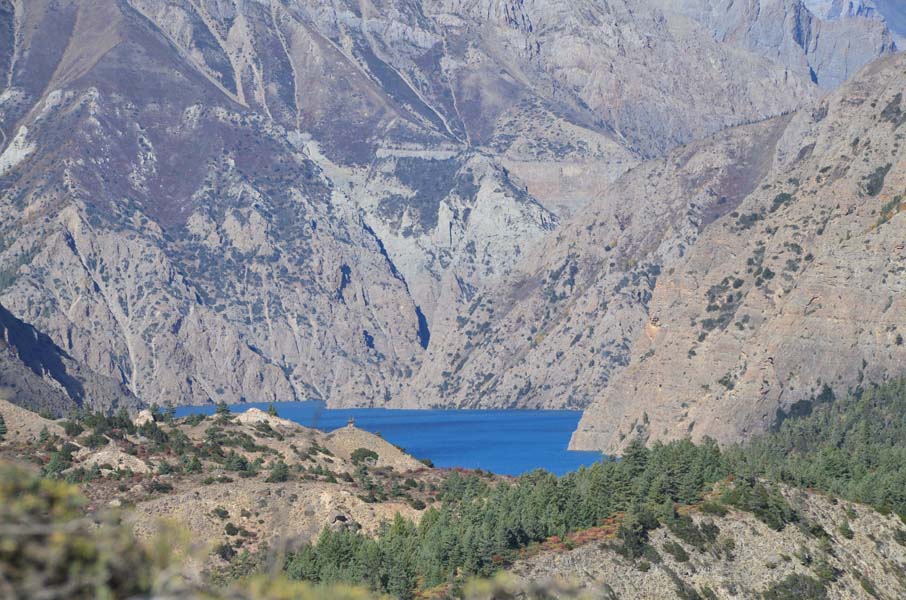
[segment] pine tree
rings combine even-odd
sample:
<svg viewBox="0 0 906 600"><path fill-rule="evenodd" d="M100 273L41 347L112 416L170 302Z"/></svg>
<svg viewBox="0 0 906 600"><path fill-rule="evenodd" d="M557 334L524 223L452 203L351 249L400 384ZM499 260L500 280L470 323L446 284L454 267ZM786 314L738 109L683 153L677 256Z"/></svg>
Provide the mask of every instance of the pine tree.
<svg viewBox="0 0 906 600"><path fill-rule="evenodd" d="M269 483L279 483L287 481L289 477L289 470L287 464L282 460L277 460L272 464L270 473L266 480Z"/></svg>
<svg viewBox="0 0 906 600"><path fill-rule="evenodd" d="M268 415L274 417L279 417L276 407L272 402L268 407L267 412Z"/></svg>
<svg viewBox="0 0 906 600"><path fill-rule="evenodd" d="M215 415L222 417L228 417L231 413L229 408L225 401L221 401L217 403L216 408Z"/></svg>
<svg viewBox="0 0 906 600"><path fill-rule="evenodd" d="M3 440L8 431L7 428L3 415L0 415L0 441L4 441Z"/></svg>
<svg viewBox="0 0 906 600"><path fill-rule="evenodd" d="M198 473L202 472L203 466L197 455L193 455L191 458L185 457L183 459L183 471L185 474Z"/></svg>

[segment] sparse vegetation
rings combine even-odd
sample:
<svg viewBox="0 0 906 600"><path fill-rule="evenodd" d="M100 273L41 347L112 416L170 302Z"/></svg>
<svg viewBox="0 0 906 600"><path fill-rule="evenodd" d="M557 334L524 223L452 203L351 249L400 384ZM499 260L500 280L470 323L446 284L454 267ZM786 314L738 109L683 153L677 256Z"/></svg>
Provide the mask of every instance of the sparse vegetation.
<svg viewBox="0 0 906 600"><path fill-rule="evenodd" d="M372 450L365 448L356 448L351 454L351 462L356 465L365 463L370 464L376 463L379 457L378 453Z"/></svg>
<svg viewBox="0 0 906 600"><path fill-rule="evenodd" d="M813 577L800 574L791 574L772 586L762 594L762 600L822 600L827 598L827 587L825 583Z"/></svg>
<svg viewBox="0 0 906 600"><path fill-rule="evenodd" d="M892 167L892 163L888 163L885 165L877 168L870 174L864 178L863 184L863 188L866 194L870 196L876 196L882 191L886 177Z"/></svg>

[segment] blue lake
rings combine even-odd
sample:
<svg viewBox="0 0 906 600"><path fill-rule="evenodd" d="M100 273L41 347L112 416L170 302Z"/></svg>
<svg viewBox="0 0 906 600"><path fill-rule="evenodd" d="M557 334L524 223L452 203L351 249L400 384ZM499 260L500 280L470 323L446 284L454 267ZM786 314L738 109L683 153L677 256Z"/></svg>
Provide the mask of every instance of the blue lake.
<svg viewBox="0 0 906 600"><path fill-rule="evenodd" d="M346 425L349 418L353 416L357 427L376 433L418 458L428 458L438 467L478 468L500 474L517 475L541 468L560 475L600 460L601 454L597 452L575 452L567 450L569 439L581 416L579 411L518 410L401 410L379 409L327 409L318 402L291 402L276 404L279 415L305 426L329 431ZM213 414L215 406L179 407L176 415L185 416L194 413ZM268 404L250 403L230 407L235 412L242 412L253 406L266 411Z"/></svg>

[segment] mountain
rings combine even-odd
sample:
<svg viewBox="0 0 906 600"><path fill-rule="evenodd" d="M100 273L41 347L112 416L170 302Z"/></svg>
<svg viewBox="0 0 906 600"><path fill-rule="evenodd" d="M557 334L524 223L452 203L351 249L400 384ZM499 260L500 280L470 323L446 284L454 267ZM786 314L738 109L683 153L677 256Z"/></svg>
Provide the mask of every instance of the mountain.
<svg viewBox="0 0 906 600"><path fill-rule="evenodd" d="M17 405L33 411L59 416L75 409L96 410L110 412L119 408L134 409L140 405L136 398L116 381L96 374L80 366L47 336L13 316L8 310L0 305L0 386L2 397Z"/></svg>
<svg viewBox="0 0 906 600"><path fill-rule="evenodd" d="M572 441L573 447L617 451L636 433L653 440L709 436L723 442L740 440L769 428L790 414L808 413L814 403L870 383L902 375L905 356L901 326L900 273L904 246L897 231L904 200L902 133L906 115L903 99L906 56L899 54L868 65L854 79L811 108L791 117L771 154L773 164L769 172L739 206L707 227L687 253L662 273L652 293L647 324L633 342L628 366L604 388L585 414Z"/></svg>
<svg viewBox="0 0 906 600"><path fill-rule="evenodd" d="M667 3L678 11L700 21L715 38L785 65L801 77L808 77L823 88L833 89L848 79L865 63L896 48L896 43L880 14L868 0L847 1L807 0L677 0Z"/></svg>
<svg viewBox="0 0 906 600"><path fill-rule="evenodd" d="M14 316L34 325L84 368L120 383L146 404L323 399L335 405L401 405L412 377L477 298L512 278L535 245L599 198L598 192L641 161L734 126L792 112L822 92L803 65L823 51L796 45L797 28L782 30L784 53L765 53L757 43L715 34L713 22L688 16L689 8L654 2L553 1L533 3L509 0L352 2L175 0L1 1L0 92L0 299ZM832 38L858 49L817 69L823 86L853 65L893 50L879 22L858 18L839 21ZM739 23L749 23L760 5L756 2Z"/></svg>
<svg viewBox="0 0 906 600"><path fill-rule="evenodd" d="M442 402L450 406L583 408L596 398L613 374L629 363L632 343L645 326L652 292L665 266L681 259L707 226L739 205L771 168L771 151L790 119L779 117L759 123L729 130L713 138L674 150L661 159L644 163L602 190L595 204L564 224L532 253L508 282L479 296L457 319L456 327L429 348L429 357L407 391L407 401L416 406Z"/></svg>
<svg viewBox="0 0 906 600"><path fill-rule="evenodd" d="M874 3L877 7L879 11L884 17L887 24L891 31L898 35L902 41L906 41L906 6L896 0L874 0Z"/></svg>

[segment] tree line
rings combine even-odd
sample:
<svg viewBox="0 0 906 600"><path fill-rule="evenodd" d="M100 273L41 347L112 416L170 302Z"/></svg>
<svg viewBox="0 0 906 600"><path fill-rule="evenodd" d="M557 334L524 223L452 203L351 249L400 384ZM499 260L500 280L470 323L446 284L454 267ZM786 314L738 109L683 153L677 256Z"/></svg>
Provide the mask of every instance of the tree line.
<svg viewBox="0 0 906 600"><path fill-rule="evenodd" d="M906 379L860 390L836 400L828 390L797 408L797 415L781 419L776 429L745 444L721 449L710 439L697 444L684 440L647 447L640 439L630 443L620 460L608 459L560 477L538 470L508 482L490 481L477 475L452 474L442 489L440 506L429 508L417 525L399 516L372 539L353 531L325 529L318 540L288 557L284 568L291 578L323 583L352 582L402 598L410 598L419 590L445 584L457 585L467 576L488 576L514 560L521 550L534 543L601 524L605 519L620 514L623 520L618 536L625 554L641 553L648 531L663 523L673 527L683 526L675 510L677 505L699 503L716 482L735 476L736 483L722 498L724 503L750 512L776 530L799 519L780 494L761 482L765 480L816 489L906 516L906 396ZM722 510L712 504L708 510Z"/></svg>

